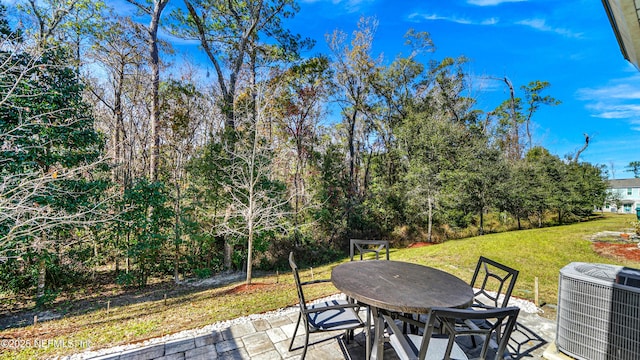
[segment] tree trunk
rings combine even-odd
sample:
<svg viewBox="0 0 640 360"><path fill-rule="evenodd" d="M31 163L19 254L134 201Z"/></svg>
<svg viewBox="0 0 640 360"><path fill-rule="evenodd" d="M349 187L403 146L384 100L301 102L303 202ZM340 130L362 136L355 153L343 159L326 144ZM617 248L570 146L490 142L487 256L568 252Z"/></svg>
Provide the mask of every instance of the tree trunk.
<svg viewBox="0 0 640 360"><path fill-rule="evenodd" d="M355 193L356 189L355 178L355 159L356 155L355 146L355 128L357 117L357 111L354 110L350 120L348 131L348 136L349 158L349 176L350 184Z"/></svg>
<svg viewBox="0 0 640 360"><path fill-rule="evenodd" d="M484 235L483 224L483 210L480 210L480 214L479 231L479 235Z"/></svg>
<svg viewBox="0 0 640 360"><path fill-rule="evenodd" d="M38 300L42 298L45 294L46 278L46 263L44 251L43 249L47 241L47 235L43 230L40 240L42 243L37 245L39 249L38 252L39 257L38 262L38 269L37 290L36 295Z"/></svg>
<svg viewBox="0 0 640 360"><path fill-rule="evenodd" d="M180 204L181 196L179 181L176 175L175 185L176 191L174 226L174 235L175 237L174 242L175 246L174 261L174 282L177 283L179 282L179 271L180 249L181 236L180 225L181 208Z"/></svg>
<svg viewBox="0 0 640 360"><path fill-rule="evenodd" d="M224 268L228 270L231 269L232 263L232 259L233 247L231 243L225 237L224 250Z"/></svg>
<svg viewBox="0 0 640 360"><path fill-rule="evenodd" d="M155 23L155 28L150 29L150 45L151 61L152 83L152 100L151 123L152 147L150 161L150 178L152 182L157 181L157 172L159 156L159 85L160 80L159 69L159 61L157 39L157 21L153 21L152 24Z"/></svg>
<svg viewBox="0 0 640 360"><path fill-rule="evenodd" d="M120 269L119 263L120 265L119 253L120 239L120 235L118 234L116 234L115 244L116 252L114 261L115 263L115 269L116 277L119 273Z"/></svg>
<svg viewBox="0 0 640 360"><path fill-rule="evenodd" d="M229 241L228 237L226 235L224 238L224 268L228 270L231 269L232 261L233 246L232 245ZM231 205L228 205L225 212L225 216L224 223L227 223L231 215Z"/></svg>
<svg viewBox="0 0 640 360"><path fill-rule="evenodd" d="M226 118L224 140L227 153L230 154L230 163L233 164L236 145L235 123L233 109L233 96L229 104L228 99L225 95L225 107L232 110L222 111L226 113ZM233 245L232 245L228 236L224 236L224 268L228 270L231 269L232 263ZM225 224L231 213L231 205L228 205L226 210L225 219Z"/></svg>
<svg viewBox="0 0 640 360"><path fill-rule="evenodd" d="M45 295L46 275L46 262L42 253L41 251L40 258L38 264L38 271L37 294L37 298L40 299Z"/></svg>
<svg viewBox="0 0 640 360"><path fill-rule="evenodd" d="M428 242L431 243L432 241L432 232L433 214L433 205L432 198L428 196Z"/></svg>
<svg viewBox="0 0 640 360"><path fill-rule="evenodd" d="M179 283L179 249L179 245L176 241L175 247L174 260L174 281L176 284Z"/></svg>
<svg viewBox="0 0 640 360"><path fill-rule="evenodd" d="M509 152L508 157L512 160L519 160L521 156L519 133L519 128L518 119L516 111L516 106L515 93L512 82L506 77L504 77L503 80L508 87L510 92L510 114L512 122L511 137L508 141L509 145Z"/></svg>
<svg viewBox="0 0 640 360"><path fill-rule="evenodd" d="M371 163L373 152L373 148L371 148L367 157L365 164L364 174L363 181L362 197L365 198L368 192L368 185L369 187L368 180L370 171Z"/></svg>
<svg viewBox="0 0 640 360"><path fill-rule="evenodd" d="M126 269L125 268L126 274L129 274L130 270L130 259L129 255L130 241L130 235L131 234L127 233L126 253L125 263Z"/></svg>
<svg viewBox="0 0 640 360"><path fill-rule="evenodd" d="M93 240L93 251L94 259L97 259L98 257L98 247L97 234L94 233ZM97 263L94 262L92 266L92 280L95 280L95 278Z"/></svg>
<svg viewBox="0 0 640 360"><path fill-rule="evenodd" d="M252 255L253 235L253 231L252 227L253 227L251 220L249 220L249 234L248 239L247 256L247 260L246 285L250 285L252 281L252 262L253 260Z"/></svg>
<svg viewBox="0 0 640 360"><path fill-rule="evenodd" d="M119 183L124 186L124 179L122 165L124 161L124 152L122 148L125 129L124 128L124 117L122 107L122 95L124 84L124 66L121 66L114 97L114 103L115 127L113 131L113 160L116 165L113 169L113 179L114 183Z"/></svg>
<svg viewBox="0 0 640 360"><path fill-rule="evenodd" d="M151 68L152 82L152 98L151 120L152 147L151 151L149 175L152 182L157 181L157 171L159 160L159 122L160 118L159 99L160 67L157 32L159 27L161 14L169 0L153 0L153 9L148 8L143 5L137 4L140 9L142 9L150 15L151 19L147 30L148 34L149 56L149 64ZM136 3L132 0L128 0L131 2Z"/></svg>

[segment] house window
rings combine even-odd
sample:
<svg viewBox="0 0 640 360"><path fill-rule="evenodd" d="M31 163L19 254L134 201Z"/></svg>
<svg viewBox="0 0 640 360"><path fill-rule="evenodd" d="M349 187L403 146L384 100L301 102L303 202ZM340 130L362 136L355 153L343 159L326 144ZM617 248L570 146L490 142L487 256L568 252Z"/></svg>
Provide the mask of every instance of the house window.
<svg viewBox="0 0 640 360"><path fill-rule="evenodd" d="M627 195L632 195L632 188L627 188Z"/></svg>
<svg viewBox="0 0 640 360"><path fill-rule="evenodd" d="M632 204L625 204L623 205L624 207L624 212L626 213L630 213L632 208Z"/></svg>

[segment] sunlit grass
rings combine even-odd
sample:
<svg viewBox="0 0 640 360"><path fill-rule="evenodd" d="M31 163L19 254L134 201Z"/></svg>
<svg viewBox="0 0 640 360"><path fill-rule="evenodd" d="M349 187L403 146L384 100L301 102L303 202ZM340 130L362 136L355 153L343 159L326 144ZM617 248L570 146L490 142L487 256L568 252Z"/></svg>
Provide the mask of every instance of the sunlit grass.
<svg viewBox="0 0 640 360"><path fill-rule="evenodd" d="M91 345L91 350L136 342L251 314L264 312L296 304L298 299L289 273L255 278L254 283L263 284L247 291L235 291L239 283L215 289L210 289L170 298L110 308L108 313L103 299L96 299L96 310L84 314L68 315L64 318L0 332L0 339L19 339L23 340L46 339L80 342ZM391 250L391 259L428 265L454 274L466 281L470 280L478 258L482 255L520 270L520 275L514 291L514 296L533 301L535 278L539 283L539 299L541 303L556 304L559 269L573 261L619 264L632 267L640 267L638 263L623 263L599 256L592 249L589 236L601 231L621 231L629 228L629 222L636 217L609 214L602 219L564 226L502 233L451 241L436 245L413 248ZM0 359L29 359L69 354L88 350L81 347L31 346L16 352L0 348ZM322 279L329 278L331 269L346 260L302 271L303 279ZM336 289L330 283L314 285L305 290L308 300L336 293Z"/></svg>
<svg viewBox="0 0 640 360"><path fill-rule="evenodd" d="M534 283L537 276L539 285L539 303L556 304L559 270L570 262L594 262L619 264L637 268L640 264L631 262L621 262L600 256L594 252L591 246L590 236L598 232L609 230L614 231L621 231L629 227L628 223L635 217L619 215L609 215L602 219L564 226L500 233L447 242L439 245L399 250L392 254L392 258L422 264L442 269L455 274L466 281L470 280L478 258L482 255L520 270L520 274L513 295L529 300L534 300Z"/></svg>

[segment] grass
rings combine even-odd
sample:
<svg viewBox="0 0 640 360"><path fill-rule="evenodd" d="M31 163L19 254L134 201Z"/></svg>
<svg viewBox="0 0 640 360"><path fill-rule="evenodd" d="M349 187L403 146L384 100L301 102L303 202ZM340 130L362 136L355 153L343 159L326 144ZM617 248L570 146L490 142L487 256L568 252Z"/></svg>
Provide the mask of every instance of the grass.
<svg viewBox="0 0 640 360"><path fill-rule="evenodd" d="M256 277L252 287L243 287L237 283L218 288L191 291L170 297L166 301L160 293L152 301L141 301L106 309L106 299L94 299L96 305L93 309L76 312L72 310L62 318L24 327L2 330L0 334L0 342L5 340L5 346L0 347L0 359L28 359L66 355L86 350L83 346L88 344L95 349L136 342L251 314L264 312L296 304L297 299L291 275L287 274ZM479 237L450 241L437 245L391 250L391 259L419 263L441 269L456 275L466 281L470 281L478 256L483 255L520 270L520 274L513 296L533 300L535 278L539 283L539 299L541 303L557 304L558 271L570 262L594 262L618 264L633 267L640 267L638 263L602 257L593 251L589 236L601 231L624 231L635 217L608 214L602 218L591 221L564 226L486 235ZM318 284L307 289L307 299L312 299L336 293L336 289L329 284ZM313 275L315 279L329 278L331 269L344 260L313 269ZM23 346L18 349L10 349L6 344L15 344L20 340ZM303 277L311 278L312 271L307 270L302 273ZM58 346L63 342L73 341L73 346ZM39 341L38 346L33 346L34 341Z"/></svg>

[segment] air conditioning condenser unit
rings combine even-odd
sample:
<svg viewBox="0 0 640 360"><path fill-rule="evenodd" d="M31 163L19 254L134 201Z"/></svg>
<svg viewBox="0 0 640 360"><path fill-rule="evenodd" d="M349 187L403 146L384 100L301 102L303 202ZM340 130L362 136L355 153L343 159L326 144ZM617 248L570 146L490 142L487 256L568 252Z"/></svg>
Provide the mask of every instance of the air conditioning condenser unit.
<svg viewBox="0 0 640 360"><path fill-rule="evenodd" d="M640 360L640 270L605 264L573 262L560 270L558 300L556 345L560 351L577 359L586 360Z"/></svg>

